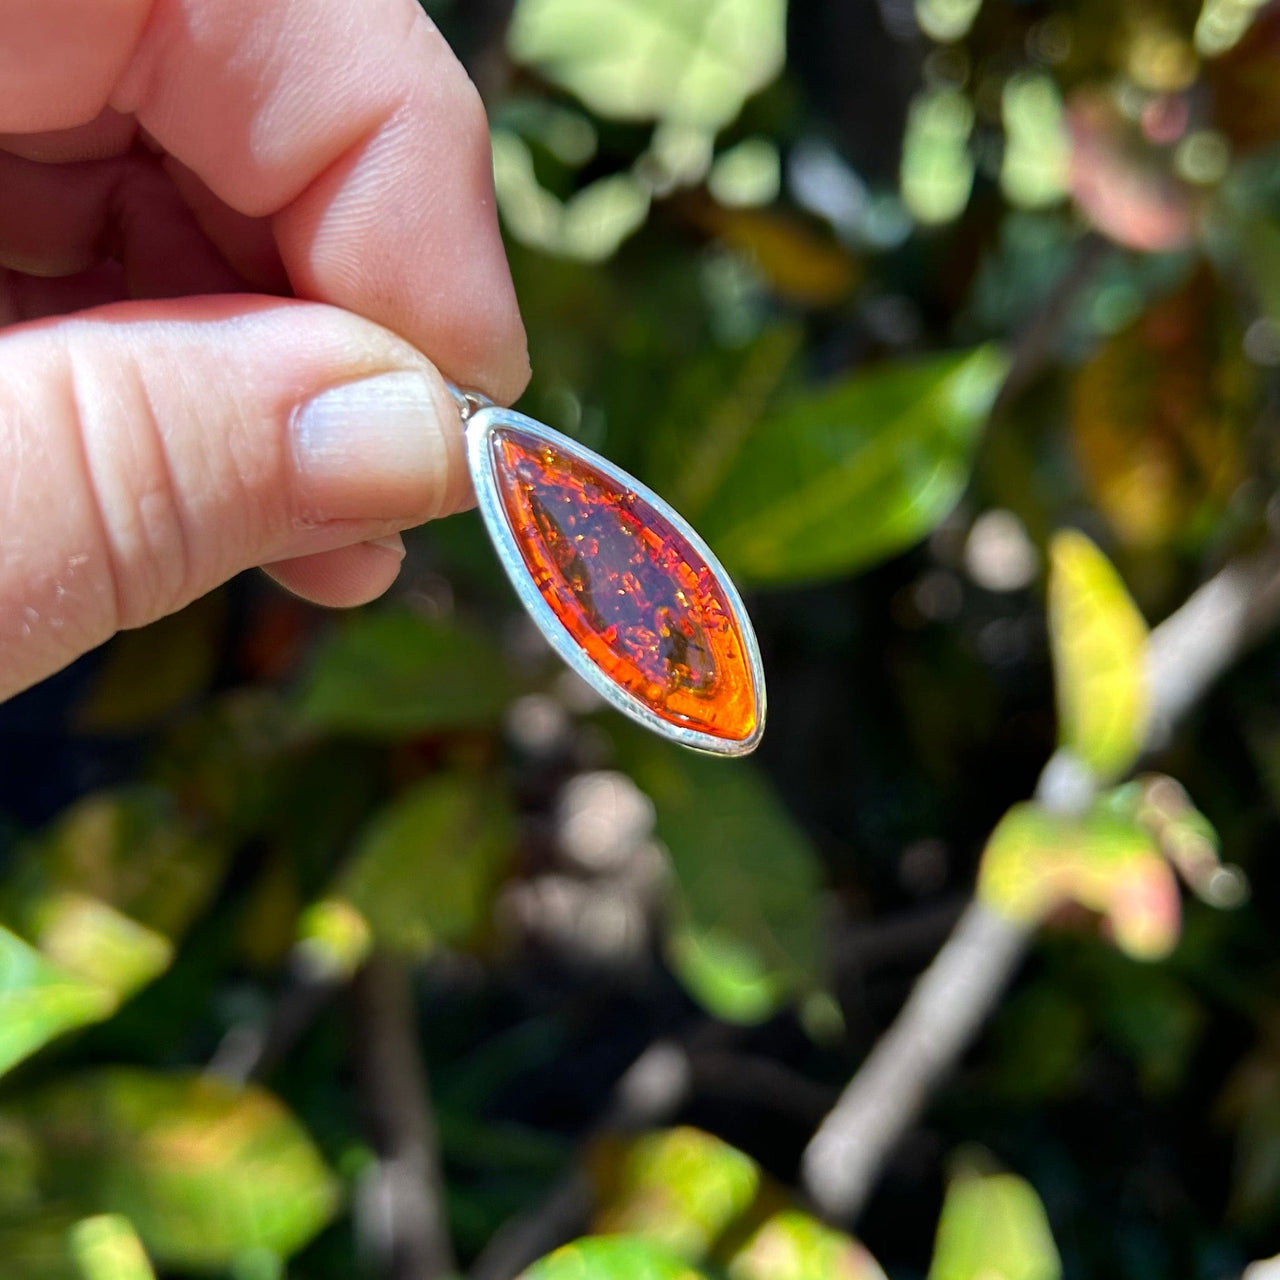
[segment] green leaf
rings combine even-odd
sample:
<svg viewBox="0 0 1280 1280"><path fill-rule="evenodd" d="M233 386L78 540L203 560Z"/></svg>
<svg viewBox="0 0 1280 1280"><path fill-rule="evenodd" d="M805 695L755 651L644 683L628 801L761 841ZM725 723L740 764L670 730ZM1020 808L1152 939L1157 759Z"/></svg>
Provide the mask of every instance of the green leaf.
<svg viewBox="0 0 1280 1280"><path fill-rule="evenodd" d="M699 756L620 727L617 734L622 762L656 806L656 832L670 852L677 880L673 927L668 949L671 964L692 995L716 1016L739 1022L759 1022L787 1000L821 984L816 923L821 913L820 867L815 851L782 806L764 775L744 761L725 761Z"/></svg>
<svg viewBox="0 0 1280 1280"><path fill-rule="evenodd" d="M644 439L643 478L686 517L698 525L709 498L714 495L744 444L774 403L802 345L803 330L793 323L777 323L743 347L709 346L689 354Z"/></svg>
<svg viewBox="0 0 1280 1280"><path fill-rule="evenodd" d="M29 1126L43 1154L44 1195L76 1205L85 1213L119 1213L131 1220L158 1266L197 1270L224 1268L238 1256L257 1248L288 1256L302 1246L328 1221L336 1205L337 1186L307 1134L275 1098L257 1087L236 1088L213 1077L113 1068L58 1082L15 1108L15 1117Z"/></svg>
<svg viewBox="0 0 1280 1280"><path fill-rule="evenodd" d="M318 901L302 912L298 921L296 953L304 957L308 972L319 977L334 979L350 979L372 951L373 936L368 922L351 904L340 899L327 898Z"/></svg>
<svg viewBox="0 0 1280 1280"><path fill-rule="evenodd" d="M321 729L374 738L387 738L490 724L497 719L515 692L507 664L499 651L482 636L455 625L429 621L409 612L366 612L335 632L321 649L303 689L300 704L302 717Z"/></svg>
<svg viewBox="0 0 1280 1280"><path fill-rule="evenodd" d="M84 1219L77 1223L70 1233L72 1251L84 1280L154 1280L154 1274L138 1235L127 1218L114 1214L103 1214Z"/></svg>
<svg viewBox="0 0 1280 1280"><path fill-rule="evenodd" d="M1146 731L1148 703L1145 663L1148 628L1112 564L1084 534L1068 529L1055 536L1050 549L1049 620L1059 718L1059 740L1105 781L1122 774L1137 759Z"/></svg>
<svg viewBox="0 0 1280 1280"><path fill-rule="evenodd" d="M165 971L173 959L173 948L168 939L130 919L104 902L84 895L65 893L44 898L34 916L32 936L44 955L78 977L109 990L118 1001L126 999Z"/></svg>
<svg viewBox="0 0 1280 1280"><path fill-rule="evenodd" d="M1133 958L1153 960L1166 956L1178 940L1181 916L1180 900L1175 877L1150 831L1142 824L1101 806L1083 818L1064 817L1028 803L1014 806L996 826L983 852L977 890L983 901L1003 914L1030 924L1042 921L1064 902L1072 901L1103 915L1116 944Z"/></svg>
<svg viewBox="0 0 1280 1280"><path fill-rule="evenodd" d="M718 1138L689 1126L653 1132L627 1141L603 1139L592 1152L600 1205L591 1227L597 1234L637 1235L695 1263L705 1258L720 1235L752 1205L760 1185L760 1170L752 1159Z"/></svg>
<svg viewBox="0 0 1280 1280"><path fill-rule="evenodd" d="M6 1071L60 1034L110 1016L118 1003L110 991L59 969L11 932L0 926L0 1072Z"/></svg>
<svg viewBox="0 0 1280 1280"><path fill-rule="evenodd" d="M869 1252L857 1241L798 1210L785 1210L769 1218L734 1256L727 1267L731 1280L885 1280L884 1272Z"/></svg>
<svg viewBox="0 0 1280 1280"><path fill-rule="evenodd" d="M874 368L799 399L766 420L749 435L699 519L704 534L732 572L754 583L785 583L849 573L901 551L926 535L951 511L966 486L979 437L1008 365L1005 356L989 345L969 352Z"/></svg>
<svg viewBox="0 0 1280 1280"><path fill-rule="evenodd" d="M5 907L25 932L50 899L62 894L81 895L109 905L140 926L173 939L182 934L219 885L229 853L221 843L195 833L179 815L172 796L156 788L138 787L88 796L65 812L48 830L23 850L5 895Z"/></svg>
<svg viewBox="0 0 1280 1280"><path fill-rule="evenodd" d="M69 1245L69 1233L75 1225L75 1218L62 1205L32 1209L13 1219L0 1221L0 1257L4 1263L6 1280L72 1280L84 1280L84 1275L73 1259Z"/></svg>
<svg viewBox="0 0 1280 1280"><path fill-rule="evenodd" d="M452 945L469 942L486 921L493 894L512 849L512 820L499 780L456 773L433 778L410 789L374 818L359 839L354 857L330 895L359 912L381 945L404 953L425 954L441 944Z"/></svg>
<svg viewBox="0 0 1280 1280"><path fill-rule="evenodd" d="M702 929L686 919L675 923L668 940L668 956L683 984L699 1003L725 1021L748 1025L763 1022L786 1001L789 986L785 972L774 968L760 951L732 934L714 927Z"/></svg>
<svg viewBox="0 0 1280 1280"><path fill-rule="evenodd" d="M558 1249L523 1272L519 1280L705 1280L705 1274L659 1246L639 1238L624 1236L584 1237Z"/></svg>
<svg viewBox="0 0 1280 1280"><path fill-rule="evenodd" d="M773 79L783 66L786 0L519 0L508 31L508 48L515 61L532 66L602 115L627 119L668 119L698 128L717 129L736 117L747 96Z"/></svg>
<svg viewBox="0 0 1280 1280"><path fill-rule="evenodd" d="M950 1183L942 1209L928 1280L1059 1280L1061 1263L1040 1198L1029 1183L1011 1174L986 1175L964 1171Z"/></svg>

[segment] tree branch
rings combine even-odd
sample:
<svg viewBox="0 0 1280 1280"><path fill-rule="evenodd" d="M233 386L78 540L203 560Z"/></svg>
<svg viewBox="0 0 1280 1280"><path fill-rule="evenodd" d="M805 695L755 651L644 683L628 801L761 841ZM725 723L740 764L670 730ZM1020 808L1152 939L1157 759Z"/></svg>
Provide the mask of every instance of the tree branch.
<svg viewBox="0 0 1280 1280"><path fill-rule="evenodd" d="M975 900L965 908L952 934L918 981L896 1020L872 1050L809 1142L802 1161L802 1185L822 1213L836 1221L851 1221L861 1211L884 1164L908 1127L919 1117L933 1089L950 1072L991 1013L1030 945L1035 930L1007 919ZM1201 587L1150 636L1147 663L1150 704L1147 747L1154 750L1166 744L1173 725L1261 632L1280 616L1280 549L1271 548L1258 555L1229 564ZM1097 786L1086 768L1062 749L1045 766L1036 789L1037 801L1057 812L1077 812L1092 802Z"/></svg>
<svg viewBox="0 0 1280 1280"><path fill-rule="evenodd" d="M359 971L353 985L357 1078L366 1131L379 1158L357 1197L356 1220L358 1235L372 1249L387 1280L436 1280L456 1272L446 1221L438 1145L424 1067L418 1050L413 1002L408 972L401 962L378 955Z"/></svg>
<svg viewBox="0 0 1280 1280"><path fill-rule="evenodd" d="M592 1206L592 1188L576 1163L538 1206L506 1223L487 1244L471 1268L471 1280L511 1280L533 1262L582 1231L588 1222ZM586 1140L608 1131L638 1132L668 1122L688 1098L692 1082L692 1068L687 1047L670 1040L654 1041L639 1055L615 1085L607 1107Z"/></svg>

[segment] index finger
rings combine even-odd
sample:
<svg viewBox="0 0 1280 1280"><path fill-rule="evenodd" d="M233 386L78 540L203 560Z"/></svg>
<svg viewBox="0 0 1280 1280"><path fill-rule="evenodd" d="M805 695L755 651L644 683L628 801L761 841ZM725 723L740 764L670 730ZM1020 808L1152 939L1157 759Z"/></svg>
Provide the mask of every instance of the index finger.
<svg viewBox="0 0 1280 1280"><path fill-rule="evenodd" d="M270 217L282 259L297 295L344 307L388 327L418 347L454 380L509 402L523 389L528 370L524 335L497 225L487 125L478 95L440 34L412 0L113 0L0 0L0 132L40 132L84 125L108 107L133 115L151 138L193 172L225 203L245 214Z"/></svg>

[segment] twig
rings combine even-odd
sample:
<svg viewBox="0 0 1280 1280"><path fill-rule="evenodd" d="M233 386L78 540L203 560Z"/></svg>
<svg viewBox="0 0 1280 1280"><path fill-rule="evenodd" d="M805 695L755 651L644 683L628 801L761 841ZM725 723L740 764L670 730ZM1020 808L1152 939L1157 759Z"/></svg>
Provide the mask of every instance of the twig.
<svg viewBox="0 0 1280 1280"><path fill-rule="evenodd" d="M370 960L356 976L352 991L355 1019L354 1034L358 1085L366 1130L379 1159L356 1197L356 1225L361 1241L371 1247L387 1280L434 1280L456 1272L448 1234L437 1139L424 1068L416 1041L416 1023L408 972L401 962L380 956Z"/></svg>
<svg viewBox="0 0 1280 1280"><path fill-rule="evenodd" d="M829 1110L837 1098L837 1089L813 1081L796 1071L769 1058L746 1053L727 1051L709 1051L690 1055L691 1092L697 1096L709 1095L720 1101L734 1102L793 1117L806 1126L817 1123Z"/></svg>
<svg viewBox="0 0 1280 1280"><path fill-rule="evenodd" d="M921 1112L934 1087L950 1072L987 1019L1029 947L1034 930L1004 918L975 900L966 907L952 934L917 983L893 1025L878 1042L812 1137L802 1160L803 1187L821 1212L833 1220L849 1222L859 1214L888 1156ZM1147 747L1154 750L1166 744L1172 725L1256 637L1280 616L1280 550L1274 549L1230 564L1207 582L1151 634L1147 662L1150 708ZM1048 808L1071 813L1087 805L1097 790L1087 770L1067 753L1059 751L1046 766L1037 785L1037 799Z"/></svg>
<svg viewBox="0 0 1280 1280"><path fill-rule="evenodd" d="M487 1244L471 1268L471 1280L510 1280L539 1258L582 1231L588 1223L592 1202L591 1186L576 1164L538 1206L506 1223ZM688 1098L692 1082L692 1066L687 1048L672 1041L660 1040L648 1045L616 1084L607 1109L588 1137L611 1131L639 1131L669 1121Z"/></svg>
<svg viewBox="0 0 1280 1280"><path fill-rule="evenodd" d="M1023 327L1011 354L1011 363L992 410L992 417L999 416L1035 378L1047 362L1062 331L1069 321L1077 303L1112 253L1114 247L1099 235L1091 232L1083 235L1070 263L1028 323Z"/></svg>
<svg viewBox="0 0 1280 1280"><path fill-rule="evenodd" d="M328 975L314 973L296 965L291 965L282 990L272 1006L269 1019L264 1026L237 1024L228 1030L205 1069L207 1073L237 1084L268 1077L309 1029L317 1017L343 987L340 981Z"/></svg>
<svg viewBox="0 0 1280 1280"><path fill-rule="evenodd" d="M833 963L837 972L851 971L856 974L864 974L889 965L909 963L918 965L938 950L956 924L965 904L965 896L958 894L880 919L857 920L841 927L833 942Z"/></svg>

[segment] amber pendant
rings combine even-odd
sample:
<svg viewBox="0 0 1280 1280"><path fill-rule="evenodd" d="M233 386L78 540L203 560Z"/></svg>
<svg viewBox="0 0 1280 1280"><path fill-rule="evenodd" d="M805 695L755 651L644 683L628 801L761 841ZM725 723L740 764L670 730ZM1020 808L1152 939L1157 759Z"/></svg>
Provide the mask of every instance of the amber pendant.
<svg viewBox="0 0 1280 1280"><path fill-rule="evenodd" d="M744 755L758 745L765 719L765 689L757 642L738 592L712 552L692 528L660 497L599 455L531 418L493 405L478 394L453 391L465 423L467 453L481 516L520 600L555 651L609 703L639 723L684 746L721 755Z"/></svg>

